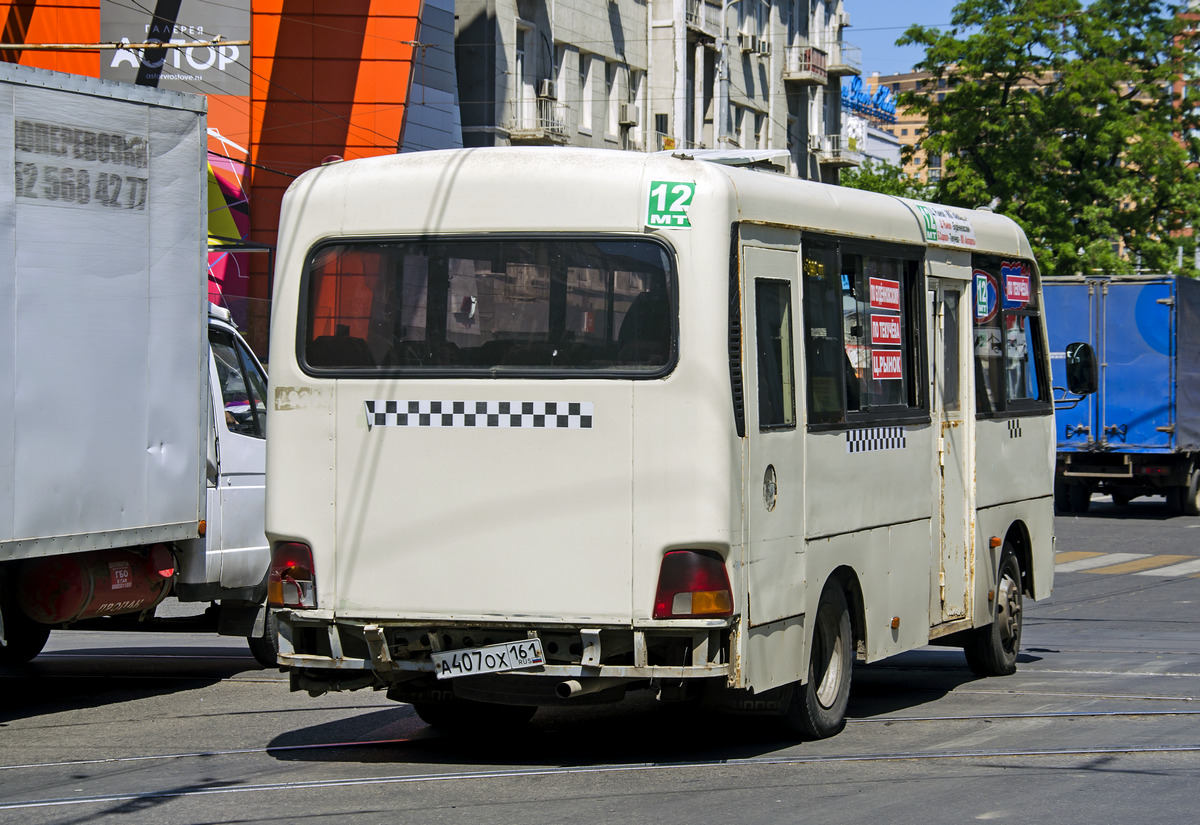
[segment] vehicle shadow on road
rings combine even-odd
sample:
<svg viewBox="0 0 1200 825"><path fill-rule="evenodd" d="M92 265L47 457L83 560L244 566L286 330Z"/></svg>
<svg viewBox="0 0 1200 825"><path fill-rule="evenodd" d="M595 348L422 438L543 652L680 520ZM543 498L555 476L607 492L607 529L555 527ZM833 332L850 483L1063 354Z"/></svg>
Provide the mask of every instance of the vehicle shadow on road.
<svg viewBox="0 0 1200 825"><path fill-rule="evenodd" d="M94 649L57 649L51 654L43 654L28 664L19 666L0 666L0 688L6 696L0 710L0 723L66 711L99 707L200 689L249 671L259 672L259 666L247 655L245 662L229 658L228 648L190 648L185 666L179 666L179 649L143 647L127 653L107 652L100 654ZM164 668L164 661L172 662Z"/></svg>
<svg viewBox="0 0 1200 825"><path fill-rule="evenodd" d="M1114 504L1109 497L1093 499L1087 512L1083 513L1055 511L1055 515L1060 518L1102 519L1148 521L1166 521L1187 518L1181 514L1173 512L1162 500L1153 498L1137 499L1123 505Z"/></svg>
<svg viewBox="0 0 1200 825"><path fill-rule="evenodd" d="M268 753L281 761L420 764L521 767L525 766L651 763L656 764L757 758L806 744L787 733L777 717L726 713L695 703L660 704L647 692L630 693L623 702L603 705L541 708L530 723L498 735L451 735L426 726L409 705L366 713L351 719L296 729L276 737L268 746ZM856 666L847 717L851 720L876 718L897 712L910 711L939 699L956 688L979 679L967 667L961 651L950 649L922 649L871 666Z"/></svg>

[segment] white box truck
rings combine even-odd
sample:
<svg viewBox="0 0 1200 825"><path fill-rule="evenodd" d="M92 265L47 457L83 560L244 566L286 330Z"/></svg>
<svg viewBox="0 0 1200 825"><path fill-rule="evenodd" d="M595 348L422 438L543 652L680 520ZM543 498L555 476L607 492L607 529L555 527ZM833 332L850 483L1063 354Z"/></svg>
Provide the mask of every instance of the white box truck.
<svg viewBox="0 0 1200 825"><path fill-rule="evenodd" d="M0 478L0 664L22 663L39 654L52 627L135 625L153 629L155 608L170 595L183 602L213 602L206 621L221 632L247 636L259 661L274 663L273 635L262 607L269 556L263 530L265 419L263 370L223 310L210 307L206 284L206 100L199 97L14 66L0 66L0 177Z"/></svg>

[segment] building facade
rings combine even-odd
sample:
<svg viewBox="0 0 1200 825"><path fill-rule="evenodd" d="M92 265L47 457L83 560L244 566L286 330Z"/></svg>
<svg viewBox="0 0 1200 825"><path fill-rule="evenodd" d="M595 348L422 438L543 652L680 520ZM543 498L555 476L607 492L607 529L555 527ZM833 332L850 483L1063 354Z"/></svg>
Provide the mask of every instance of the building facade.
<svg viewBox="0 0 1200 825"><path fill-rule="evenodd" d="M537 144L582 146L643 151L706 149L787 149L793 175L836 183L839 169L860 162L861 150L842 131L841 80L861 74L861 52L842 38L849 21L841 0L610 0L569 0L548 4L540 0L459 0L457 4L456 54L464 145L477 146Z"/></svg>

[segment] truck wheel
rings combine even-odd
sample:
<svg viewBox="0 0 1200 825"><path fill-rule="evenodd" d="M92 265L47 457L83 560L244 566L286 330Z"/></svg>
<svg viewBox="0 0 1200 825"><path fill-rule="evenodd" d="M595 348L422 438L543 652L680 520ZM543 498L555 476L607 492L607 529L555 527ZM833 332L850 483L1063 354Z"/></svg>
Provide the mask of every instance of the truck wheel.
<svg viewBox="0 0 1200 825"><path fill-rule="evenodd" d="M988 626L974 630L964 648L968 664L973 673L980 676L995 676L1010 675L1015 672L1023 621L1022 592L1020 567L1011 545L1006 540L998 569L998 581L992 605L992 621Z"/></svg>
<svg viewBox="0 0 1200 825"><path fill-rule="evenodd" d="M413 702L413 706L419 718L430 726L443 731L464 734L516 727L529 722L537 711L537 707L492 704L454 697L446 700Z"/></svg>
<svg viewBox="0 0 1200 825"><path fill-rule="evenodd" d="M1068 495L1070 507L1070 511L1077 513L1087 513L1090 507L1092 491L1089 485L1085 484L1072 484L1068 486Z"/></svg>
<svg viewBox="0 0 1200 825"><path fill-rule="evenodd" d="M785 714L785 723L792 732L811 739L827 738L840 732L845 727L845 712L848 702L854 651L849 612L844 593L839 586L831 583L822 594L815 618L808 673L805 683L795 686Z"/></svg>
<svg viewBox="0 0 1200 825"><path fill-rule="evenodd" d="M1182 497L1181 510L1184 515L1191 516L1195 516L1200 515L1200 470L1190 473L1189 483L1186 488L1181 488Z"/></svg>
<svg viewBox="0 0 1200 825"><path fill-rule="evenodd" d="M1071 512L1071 505L1069 489L1069 485L1062 481L1056 481L1054 484L1054 506L1056 514L1065 514Z"/></svg>
<svg viewBox="0 0 1200 825"><path fill-rule="evenodd" d="M36 622L29 618L9 600L5 600L0 606L3 611L3 622L5 642L0 648L0 665L19 665L27 663L40 654L46 644L51 630L50 626Z"/></svg>
<svg viewBox="0 0 1200 825"><path fill-rule="evenodd" d="M260 636L253 636L247 637L248 646L252 654L258 663L267 668L278 668L278 624L274 611L267 608L264 624L264 633Z"/></svg>

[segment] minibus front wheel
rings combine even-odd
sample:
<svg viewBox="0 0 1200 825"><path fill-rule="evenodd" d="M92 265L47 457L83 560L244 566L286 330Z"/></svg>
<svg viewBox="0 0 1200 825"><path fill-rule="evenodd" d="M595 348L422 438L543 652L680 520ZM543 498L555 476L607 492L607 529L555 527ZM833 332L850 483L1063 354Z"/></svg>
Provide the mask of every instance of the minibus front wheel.
<svg viewBox="0 0 1200 825"><path fill-rule="evenodd" d="M998 568L997 583L991 599L992 622L987 626L974 630L964 647L968 665L974 674L981 676L997 676L1010 675L1015 672L1023 623L1022 582L1020 566L1012 544L1005 540Z"/></svg>
<svg viewBox="0 0 1200 825"><path fill-rule="evenodd" d="M836 582L830 582L823 591L815 616L807 680L802 684L794 686L785 714L786 723L793 732L810 739L823 739L839 733L845 727L845 713L849 696L854 649L848 604L841 588Z"/></svg>

